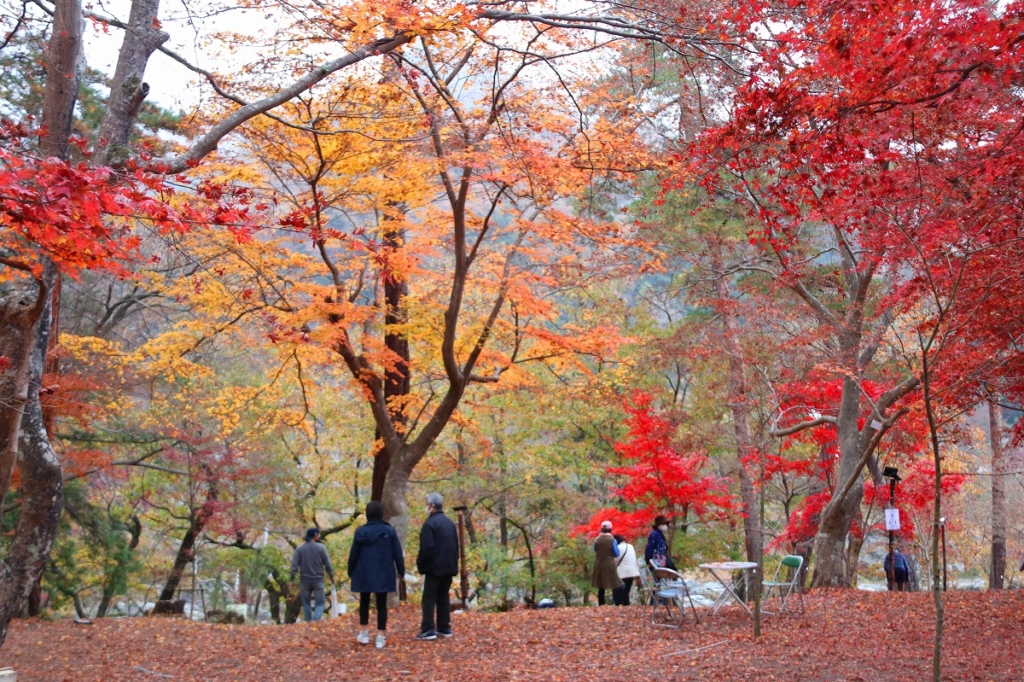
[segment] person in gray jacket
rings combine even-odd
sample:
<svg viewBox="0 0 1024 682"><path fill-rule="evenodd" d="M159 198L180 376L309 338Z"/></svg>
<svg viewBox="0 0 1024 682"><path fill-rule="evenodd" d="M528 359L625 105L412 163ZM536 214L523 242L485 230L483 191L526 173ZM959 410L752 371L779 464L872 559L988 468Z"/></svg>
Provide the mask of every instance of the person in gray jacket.
<svg viewBox="0 0 1024 682"><path fill-rule="evenodd" d="M459 551L458 532L454 524L443 512L443 497L437 492L428 495L426 509L428 516L421 530L419 551L417 557L417 569L424 578L423 588L421 632L415 638L419 640L436 640L438 636L452 637L450 622L451 613L449 592L453 577L458 573ZM435 607L437 612L436 629L434 615Z"/></svg>
<svg viewBox="0 0 1024 682"><path fill-rule="evenodd" d="M325 601L324 573L325 569L333 584L334 578L333 568L325 547L318 542L320 536L318 528L309 528L305 536L305 542L296 549L293 555L290 572L290 584L293 589L296 572L300 575L299 592L304 618L307 622L320 620L323 614ZM311 608L311 601L315 603L315 608Z"/></svg>

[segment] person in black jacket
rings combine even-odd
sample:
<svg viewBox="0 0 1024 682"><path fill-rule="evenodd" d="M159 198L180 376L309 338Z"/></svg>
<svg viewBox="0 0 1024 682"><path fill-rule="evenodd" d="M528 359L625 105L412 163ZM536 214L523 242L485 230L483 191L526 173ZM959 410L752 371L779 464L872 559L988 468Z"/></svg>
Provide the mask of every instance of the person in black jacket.
<svg viewBox="0 0 1024 682"><path fill-rule="evenodd" d="M367 522L356 531L348 559L348 570L352 591L360 593L359 620L361 628L356 640L361 644L370 644L368 631L370 594L376 594L377 622L376 648L384 648L386 638L388 593L396 591L397 582L396 575L405 573L404 556L397 533L393 527L384 521L384 507L380 502L372 501L366 507Z"/></svg>
<svg viewBox="0 0 1024 682"><path fill-rule="evenodd" d="M442 512L443 498L439 493L432 493L426 497L428 517L421 530L420 546L417 558L417 569L424 578L422 601L422 613L421 632L416 638L422 640L435 640L438 634L447 637L453 636L450 625L450 603L449 592L453 578L458 572L459 542L455 524ZM434 616L435 606L437 613L436 630Z"/></svg>

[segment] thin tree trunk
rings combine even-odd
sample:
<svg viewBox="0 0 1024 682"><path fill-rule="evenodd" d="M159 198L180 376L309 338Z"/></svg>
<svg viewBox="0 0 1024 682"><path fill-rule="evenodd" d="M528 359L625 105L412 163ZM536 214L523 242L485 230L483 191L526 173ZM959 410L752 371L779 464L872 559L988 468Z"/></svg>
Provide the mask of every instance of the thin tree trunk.
<svg viewBox="0 0 1024 682"><path fill-rule="evenodd" d="M277 624L281 624L280 611L280 599L287 596L287 587L280 578L276 570L272 569L264 584L263 588L268 592L268 606L273 622Z"/></svg>
<svg viewBox="0 0 1024 682"><path fill-rule="evenodd" d="M508 519L506 515L506 507L503 496L497 506L497 510L499 518L499 541L504 550L508 550Z"/></svg>
<svg viewBox="0 0 1024 682"><path fill-rule="evenodd" d="M101 600L97 608L96 618L105 617L113 598L117 593L117 585L123 585L122 579L127 575L131 554L138 546L140 540L142 528L141 522L138 516L132 515L130 524L126 524L125 528L130 534L131 538L124 552L119 551L115 559L115 563L105 583Z"/></svg>
<svg viewBox="0 0 1024 682"><path fill-rule="evenodd" d="M1003 589L1006 563L1006 521L1007 511L1005 486L1006 458L1003 442L1002 414L1000 406L992 399L988 404L990 428L990 439L992 454L991 475L991 559L989 577L989 589Z"/></svg>
<svg viewBox="0 0 1024 682"><path fill-rule="evenodd" d="M464 514L465 526L469 544L473 545L477 544L477 539L475 527L472 518L473 520L472 508L468 508Z"/></svg>
<svg viewBox="0 0 1024 682"><path fill-rule="evenodd" d="M196 537L203 527L194 519L182 539L171 571L158 599L162 601L169 601L174 599L181 580L187 567L194 559L193 553Z"/></svg>
<svg viewBox="0 0 1024 682"><path fill-rule="evenodd" d="M217 489L211 484L206 501L202 507L195 512L191 519L190 525L181 542L171 572L159 597L160 602L173 600L185 570L189 564L194 561L194 549L196 540L212 514L210 507L217 499Z"/></svg>
<svg viewBox="0 0 1024 682"><path fill-rule="evenodd" d="M922 351L922 377L926 414L928 422L934 461L934 497L932 539L932 588L935 606L935 630L933 652L933 682L941 682L941 663L944 626L944 606L943 602L939 555L939 532L942 507L942 464L938 434L938 428L933 410L931 391L930 371L927 346Z"/></svg>

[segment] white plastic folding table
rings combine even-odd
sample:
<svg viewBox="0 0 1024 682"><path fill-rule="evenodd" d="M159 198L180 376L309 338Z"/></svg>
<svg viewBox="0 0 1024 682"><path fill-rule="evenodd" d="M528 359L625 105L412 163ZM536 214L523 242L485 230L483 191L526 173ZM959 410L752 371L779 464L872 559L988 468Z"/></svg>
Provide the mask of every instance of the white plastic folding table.
<svg viewBox="0 0 1024 682"><path fill-rule="evenodd" d="M746 589L744 593L749 594L749 588L750 584L749 575L752 570L756 570L758 564L754 562L734 561L722 561L700 564L700 568L708 570L724 588L723 592L714 603L712 609L712 617L731 601L740 605L749 615L754 616L751 610L737 592L740 579L744 581ZM738 579L735 573L740 571L742 577Z"/></svg>

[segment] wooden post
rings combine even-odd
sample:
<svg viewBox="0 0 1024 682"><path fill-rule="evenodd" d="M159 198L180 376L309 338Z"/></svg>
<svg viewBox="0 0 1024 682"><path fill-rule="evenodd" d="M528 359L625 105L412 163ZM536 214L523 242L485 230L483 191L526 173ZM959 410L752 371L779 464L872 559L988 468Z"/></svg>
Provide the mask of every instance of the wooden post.
<svg viewBox="0 0 1024 682"><path fill-rule="evenodd" d="M466 567L465 528L465 523L464 514L468 508L465 505L454 507L458 514L459 549L460 553L460 587L462 604L464 609L468 609L468 573Z"/></svg>

